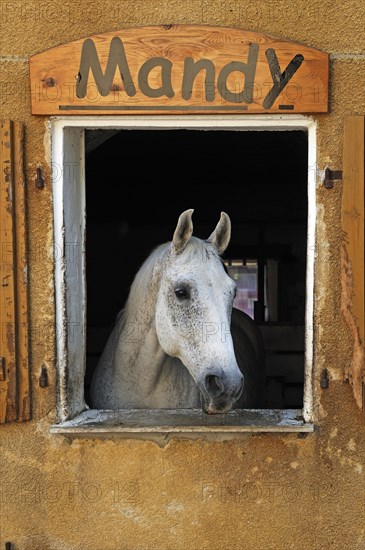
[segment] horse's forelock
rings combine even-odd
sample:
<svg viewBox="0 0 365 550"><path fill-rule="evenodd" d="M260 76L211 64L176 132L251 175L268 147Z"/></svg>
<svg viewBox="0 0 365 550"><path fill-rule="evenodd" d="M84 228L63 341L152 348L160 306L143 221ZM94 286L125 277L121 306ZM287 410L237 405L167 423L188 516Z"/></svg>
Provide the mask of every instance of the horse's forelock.
<svg viewBox="0 0 365 550"><path fill-rule="evenodd" d="M219 258L220 257L214 245L208 241L200 239L196 237L191 237L182 255L184 262L188 262L193 260L198 254L198 258L202 259L203 263L210 259L214 257Z"/></svg>

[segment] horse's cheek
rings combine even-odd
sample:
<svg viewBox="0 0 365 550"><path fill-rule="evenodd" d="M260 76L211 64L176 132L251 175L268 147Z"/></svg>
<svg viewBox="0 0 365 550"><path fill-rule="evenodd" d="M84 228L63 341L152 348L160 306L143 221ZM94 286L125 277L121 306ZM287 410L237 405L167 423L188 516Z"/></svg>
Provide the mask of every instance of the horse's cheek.
<svg viewBox="0 0 365 550"><path fill-rule="evenodd" d="M177 352L175 343L176 339L174 336L173 324L172 326L171 321L166 314L164 314L163 308L157 307L155 316L157 337L160 345L164 352L172 356L176 356Z"/></svg>

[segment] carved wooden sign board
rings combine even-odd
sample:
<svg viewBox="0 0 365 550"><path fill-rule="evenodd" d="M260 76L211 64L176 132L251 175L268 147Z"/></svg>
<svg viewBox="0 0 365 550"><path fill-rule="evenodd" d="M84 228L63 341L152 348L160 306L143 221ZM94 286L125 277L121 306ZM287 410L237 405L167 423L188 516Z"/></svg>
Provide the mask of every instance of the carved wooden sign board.
<svg viewBox="0 0 365 550"><path fill-rule="evenodd" d="M302 44L235 28L192 25L168 25L125 29L78 40L30 57L30 68L32 111L34 115L144 114L237 113L241 114L270 113L322 113L328 111L328 88L329 54Z"/></svg>

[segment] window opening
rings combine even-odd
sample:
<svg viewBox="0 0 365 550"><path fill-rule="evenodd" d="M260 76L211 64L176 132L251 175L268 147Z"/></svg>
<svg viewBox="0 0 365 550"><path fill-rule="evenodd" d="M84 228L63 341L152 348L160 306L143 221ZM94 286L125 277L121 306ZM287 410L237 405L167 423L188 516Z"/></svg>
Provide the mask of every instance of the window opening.
<svg viewBox="0 0 365 550"><path fill-rule="evenodd" d="M227 269L238 285L235 305L256 320L264 337L266 348L266 408L301 408L303 404L304 372L304 332L306 277L308 152L306 131L297 130L281 132L172 130L157 131L131 130L110 131L104 130L86 130L87 296L87 364L85 381L86 399L93 371L118 313L126 300L130 285L140 265L154 247L171 239L178 215L187 208L194 208L194 235L208 237L223 209L230 215L232 222L232 237L230 246L225 255Z"/></svg>

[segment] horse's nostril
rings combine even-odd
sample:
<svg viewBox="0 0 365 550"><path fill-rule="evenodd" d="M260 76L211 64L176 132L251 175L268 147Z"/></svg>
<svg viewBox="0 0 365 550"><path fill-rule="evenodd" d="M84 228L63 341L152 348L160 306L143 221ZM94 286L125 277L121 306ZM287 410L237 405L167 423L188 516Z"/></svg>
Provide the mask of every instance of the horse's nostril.
<svg viewBox="0 0 365 550"><path fill-rule="evenodd" d="M221 380L218 376L214 375L206 375L205 380L205 386L208 392L212 397L216 397L220 395L224 390L224 386Z"/></svg>

